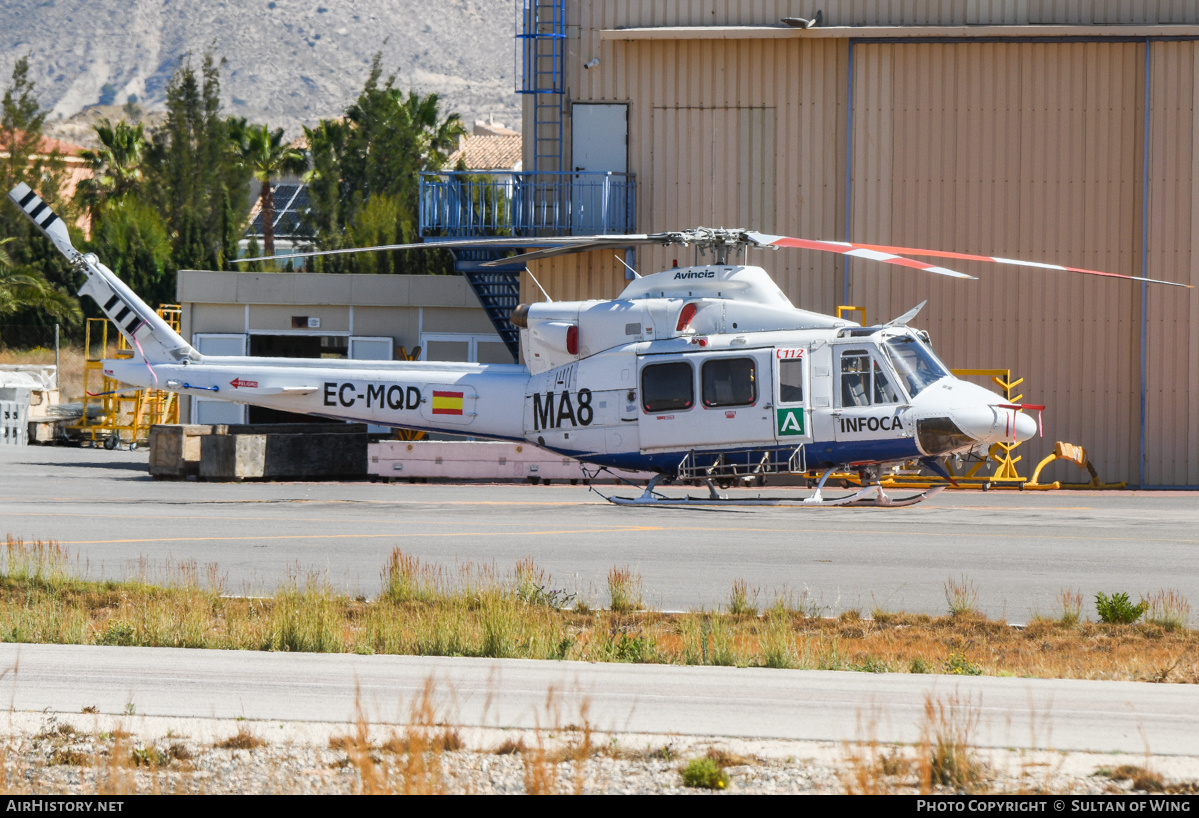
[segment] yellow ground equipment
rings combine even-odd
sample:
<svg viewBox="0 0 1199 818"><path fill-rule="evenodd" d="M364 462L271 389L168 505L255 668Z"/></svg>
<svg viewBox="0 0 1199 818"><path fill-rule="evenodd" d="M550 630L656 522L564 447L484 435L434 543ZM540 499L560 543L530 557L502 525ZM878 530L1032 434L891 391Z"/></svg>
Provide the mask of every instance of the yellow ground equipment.
<svg viewBox="0 0 1199 818"><path fill-rule="evenodd" d="M123 388L121 383L104 374L103 361L109 350L109 320L105 318L88 318L86 324L83 411L78 421L67 427L71 436L76 436L86 445L112 449L124 444L132 450L146 443L151 425L178 422L178 396L174 393L151 389ZM162 305L157 312L178 332L180 325L181 308L177 305ZM119 341L113 357L125 359L134 355L124 337L114 333Z"/></svg>
<svg viewBox="0 0 1199 818"><path fill-rule="evenodd" d="M393 430L393 439L404 441L416 441L425 439L427 434L423 431L397 428ZM400 360L409 361L415 361L420 359L421 351L421 347L418 345L413 348L411 353L406 352L405 348L401 345L398 352Z"/></svg>
<svg viewBox="0 0 1199 818"><path fill-rule="evenodd" d="M1099 480L1098 475L1084 448L1073 444L1059 441L1055 444L1054 453L1043 459L1036 468L1031 479L1024 487L1028 489L1037 489L1042 490L1066 488L1117 489L1125 488L1126 483L1104 483ZM1086 469L1091 477L1091 483L1065 484L1056 481L1044 484L1039 483L1039 477L1044 467L1057 460L1062 460L1073 463L1080 468Z"/></svg>

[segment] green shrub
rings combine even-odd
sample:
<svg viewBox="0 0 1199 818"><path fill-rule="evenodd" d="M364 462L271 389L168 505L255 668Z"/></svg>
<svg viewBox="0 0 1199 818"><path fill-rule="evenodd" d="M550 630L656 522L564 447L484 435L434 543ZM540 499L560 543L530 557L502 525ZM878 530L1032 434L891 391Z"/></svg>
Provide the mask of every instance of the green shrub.
<svg viewBox="0 0 1199 818"><path fill-rule="evenodd" d="M683 784L688 787L718 790L726 789L729 785L730 779L727 773L717 762L710 758L691 759L681 771Z"/></svg>
<svg viewBox="0 0 1199 818"><path fill-rule="evenodd" d="M977 676L982 674L982 669L978 666L971 663L961 653L953 653L944 664L944 671L949 674L956 675L964 675Z"/></svg>
<svg viewBox="0 0 1199 818"><path fill-rule="evenodd" d="M1136 622L1145 612L1147 605L1143 601L1135 605L1131 603L1126 593L1114 593L1110 596L1098 591L1095 598L1096 609L1101 622L1109 624L1130 624Z"/></svg>
<svg viewBox="0 0 1199 818"><path fill-rule="evenodd" d="M138 644L136 629L131 625L120 620L115 620L101 633L96 636L96 644L104 646L134 646Z"/></svg>

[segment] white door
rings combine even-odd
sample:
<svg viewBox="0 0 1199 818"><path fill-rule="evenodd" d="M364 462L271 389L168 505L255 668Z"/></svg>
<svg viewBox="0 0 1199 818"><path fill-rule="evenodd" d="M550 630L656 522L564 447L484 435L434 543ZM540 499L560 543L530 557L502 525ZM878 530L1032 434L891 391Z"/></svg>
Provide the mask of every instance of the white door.
<svg viewBox="0 0 1199 818"><path fill-rule="evenodd" d="M238 403L210 398L192 397L191 402L191 423L207 425L228 424L246 424L246 405ZM192 344L201 355L216 356L245 356L248 352L248 338L247 334L221 333L198 333L193 335Z"/></svg>
<svg viewBox="0 0 1199 818"><path fill-rule="evenodd" d="M770 351L750 350L663 356L642 357L639 375L642 413L639 423L642 451L665 449L725 452L765 444L773 445L773 395Z"/></svg>
<svg viewBox="0 0 1199 818"><path fill-rule="evenodd" d="M349 340L348 358L356 360L393 360L394 348L394 340L390 337L376 337L352 336ZM390 432L390 427L368 424L368 432L381 434Z"/></svg>
<svg viewBox="0 0 1199 818"><path fill-rule="evenodd" d="M627 106L622 104L573 104L572 109L572 166L576 174L572 180L572 226L585 232L606 233L624 229L626 206L624 177L603 177L590 174L596 172L623 174L627 171L627 139L628 135Z"/></svg>

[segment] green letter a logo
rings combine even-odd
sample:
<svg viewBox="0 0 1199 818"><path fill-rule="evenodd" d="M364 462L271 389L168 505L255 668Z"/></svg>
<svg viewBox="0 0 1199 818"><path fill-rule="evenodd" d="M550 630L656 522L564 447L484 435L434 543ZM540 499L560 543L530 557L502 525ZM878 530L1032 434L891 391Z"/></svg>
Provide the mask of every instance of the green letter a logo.
<svg viewBox="0 0 1199 818"><path fill-rule="evenodd" d="M792 436L804 434L803 423L803 408L793 408L789 409L777 409L777 420L778 436Z"/></svg>

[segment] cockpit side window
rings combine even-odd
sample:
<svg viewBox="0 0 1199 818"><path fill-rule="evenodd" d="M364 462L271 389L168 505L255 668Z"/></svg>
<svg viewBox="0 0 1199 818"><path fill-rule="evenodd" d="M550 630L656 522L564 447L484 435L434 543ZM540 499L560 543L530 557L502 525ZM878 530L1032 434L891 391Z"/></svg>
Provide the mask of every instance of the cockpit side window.
<svg viewBox="0 0 1199 818"><path fill-rule="evenodd" d="M898 393L878 361L873 361L867 350L856 349L844 351L841 355L841 390L843 407L860 407L884 404L891 404L899 402Z"/></svg>
<svg viewBox="0 0 1199 818"><path fill-rule="evenodd" d="M868 352L864 350L847 350L841 354L841 380L842 406L846 407L869 406L871 402L870 397L870 361Z"/></svg>
<svg viewBox="0 0 1199 818"><path fill-rule="evenodd" d="M898 394L884 373L878 361L875 361L873 371L873 404L885 404L898 402Z"/></svg>

